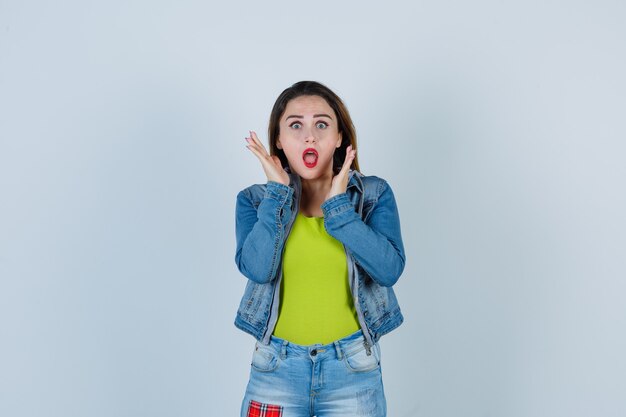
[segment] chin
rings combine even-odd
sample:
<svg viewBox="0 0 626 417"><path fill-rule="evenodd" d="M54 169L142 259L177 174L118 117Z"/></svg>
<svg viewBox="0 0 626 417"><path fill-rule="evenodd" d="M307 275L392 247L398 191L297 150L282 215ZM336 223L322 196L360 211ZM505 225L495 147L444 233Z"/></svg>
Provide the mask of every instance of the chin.
<svg viewBox="0 0 626 417"><path fill-rule="evenodd" d="M309 168L305 166L297 166L295 170L293 169L291 170L296 172L301 178L309 180L314 179L320 178L324 176L326 172L330 173L332 178L334 174L332 171L332 167L329 167L325 170L317 166L313 168Z"/></svg>

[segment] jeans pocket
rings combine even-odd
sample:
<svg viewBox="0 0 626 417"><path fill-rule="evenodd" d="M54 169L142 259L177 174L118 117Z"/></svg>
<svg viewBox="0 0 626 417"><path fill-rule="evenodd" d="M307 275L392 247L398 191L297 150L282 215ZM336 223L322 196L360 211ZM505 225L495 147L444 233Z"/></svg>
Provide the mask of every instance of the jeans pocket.
<svg viewBox="0 0 626 417"><path fill-rule="evenodd" d="M363 345L362 347L346 355L344 359L344 363L349 370L353 372L366 372L374 370L380 367L380 361L379 352L377 346L370 348L370 355Z"/></svg>
<svg viewBox="0 0 626 417"><path fill-rule="evenodd" d="M271 346L266 346L261 344L257 342L252 356L251 366L258 371L263 372L272 372L278 367L279 363L279 358L275 351L273 350Z"/></svg>

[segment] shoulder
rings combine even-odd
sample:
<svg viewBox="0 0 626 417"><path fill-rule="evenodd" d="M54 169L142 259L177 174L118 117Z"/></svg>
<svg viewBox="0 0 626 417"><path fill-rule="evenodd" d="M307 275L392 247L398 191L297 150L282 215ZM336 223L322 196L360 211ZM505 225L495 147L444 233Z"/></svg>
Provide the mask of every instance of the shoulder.
<svg viewBox="0 0 626 417"><path fill-rule="evenodd" d="M247 199L252 202L259 201L262 199L265 193L267 185L265 184L253 184L246 187L240 191L237 195L237 200Z"/></svg>
<svg viewBox="0 0 626 417"><path fill-rule="evenodd" d="M366 196L366 199L370 199L377 200L380 196L386 189L390 189L389 183L383 178L379 176L373 175L365 175L357 171L353 174L359 178L363 186L363 192Z"/></svg>

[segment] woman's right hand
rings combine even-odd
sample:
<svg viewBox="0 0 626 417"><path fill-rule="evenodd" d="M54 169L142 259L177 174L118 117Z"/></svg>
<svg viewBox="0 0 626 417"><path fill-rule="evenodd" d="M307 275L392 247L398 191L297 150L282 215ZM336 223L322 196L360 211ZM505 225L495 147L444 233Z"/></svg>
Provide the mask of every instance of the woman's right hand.
<svg viewBox="0 0 626 417"><path fill-rule="evenodd" d="M250 131L250 137L245 138L248 143L249 144L245 146L254 153L260 161L267 177L267 181L274 181L285 185L289 185L290 179L287 173L283 169L280 159L276 155L270 156L254 131Z"/></svg>

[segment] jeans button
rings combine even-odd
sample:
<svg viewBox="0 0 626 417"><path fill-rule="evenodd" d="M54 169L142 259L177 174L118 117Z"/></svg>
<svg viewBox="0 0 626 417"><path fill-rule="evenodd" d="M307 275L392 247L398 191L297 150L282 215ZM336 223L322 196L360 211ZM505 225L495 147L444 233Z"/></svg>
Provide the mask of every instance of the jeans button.
<svg viewBox="0 0 626 417"><path fill-rule="evenodd" d="M311 355L313 356L316 356L317 355L317 351L318 350L314 349L311 351Z"/></svg>

